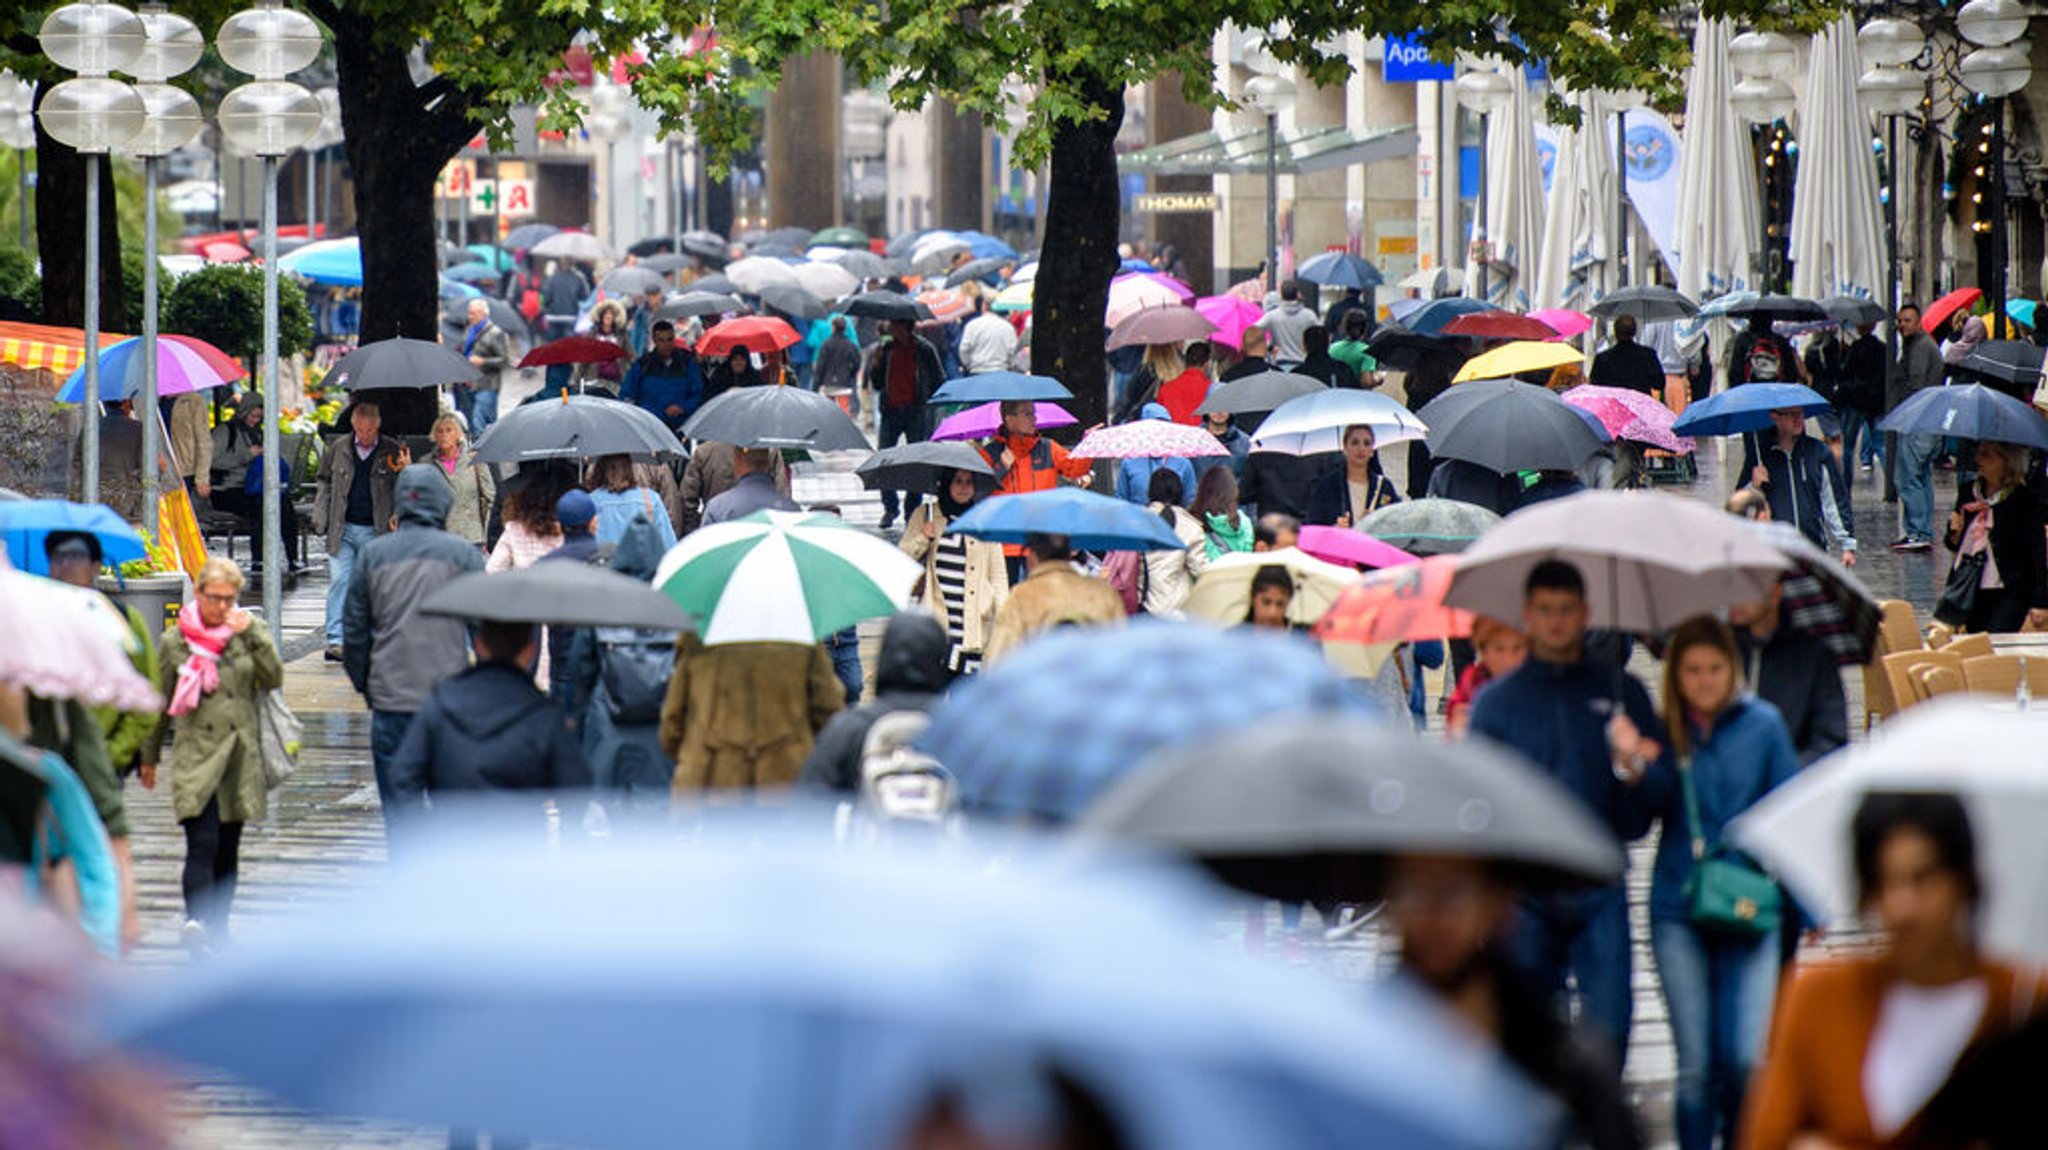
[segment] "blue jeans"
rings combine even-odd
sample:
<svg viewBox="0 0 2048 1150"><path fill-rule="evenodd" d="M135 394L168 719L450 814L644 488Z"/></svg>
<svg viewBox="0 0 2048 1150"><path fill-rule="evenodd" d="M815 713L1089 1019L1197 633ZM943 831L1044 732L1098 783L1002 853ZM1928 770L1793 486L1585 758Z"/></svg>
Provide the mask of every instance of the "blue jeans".
<svg viewBox="0 0 2048 1150"><path fill-rule="evenodd" d="M1930 542L1933 538L1933 498L1931 464L1941 448L1943 438L1933 435L1912 434L1901 436L1896 480L1903 517L1903 535L1910 540Z"/></svg>
<svg viewBox="0 0 2048 1150"><path fill-rule="evenodd" d="M1718 1132L1721 1145L1734 1145L1746 1084L1763 1050L1780 973L1777 931L1754 940L1702 933L1686 921L1652 919L1652 944L1670 1020L1677 1063L1675 1091L1676 1131L1681 1150L1713 1150Z"/></svg>
<svg viewBox="0 0 2048 1150"><path fill-rule="evenodd" d="M325 641L328 646L340 646L343 641L343 615L348 589L357 555L375 536L374 526L347 523L344 527L340 547L328 558L329 582L325 608Z"/></svg>
<svg viewBox="0 0 2048 1150"><path fill-rule="evenodd" d="M835 672L845 690L845 706L851 708L861 701L864 683L857 631L853 628L847 628L827 638L826 644Z"/></svg>
<svg viewBox="0 0 2048 1150"><path fill-rule="evenodd" d="M487 390L478 390L474 392L473 413L466 416L470 421L469 437L473 442L497 420L500 391L496 388Z"/></svg>
<svg viewBox="0 0 2048 1150"><path fill-rule="evenodd" d="M1562 997L1568 974L1576 980L1585 1023L1611 1045L1617 1068L1626 1050L1632 1017L1631 955L1625 886L1619 884L1576 893L1525 898L1518 902L1519 918L1508 945L1512 958L1544 990Z"/></svg>
<svg viewBox="0 0 2048 1150"><path fill-rule="evenodd" d="M878 431L876 445L877 450L893 446L900 440L907 443L921 442L926 436L924 418L926 409L921 406L891 407L878 401ZM898 491L884 488L880 493L884 521L892 522L897 517L900 507Z"/></svg>
<svg viewBox="0 0 2048 1150"><path fill-rule="evenodd" d="M1847 408L1842 411L1842 461L1845 468L1881 462L1883 455L1883 433L1877 429L1875 421L1869 416L1853 408ZM1861 438L1861 449L1859 454L1858 442Z"/></svg>
<svg viewBox="0 0 2048 1150"><path fill-rule="evenodd" d="M375 784L388 831L393 811L389 778L390 766L402 743L413 717L411 713L372 709L371 715L371 747Z"/></svg>

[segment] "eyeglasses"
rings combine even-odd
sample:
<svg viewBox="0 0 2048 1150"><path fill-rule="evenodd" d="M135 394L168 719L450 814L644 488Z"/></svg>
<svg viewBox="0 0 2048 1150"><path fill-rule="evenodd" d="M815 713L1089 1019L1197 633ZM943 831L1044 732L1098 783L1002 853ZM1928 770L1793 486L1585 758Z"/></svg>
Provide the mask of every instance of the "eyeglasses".
<svg viewBox="0 0 2048 1150"><path fill-rule="evenodd" d="M211 603L232 605L238 601L238 592L216 593L203 590L197 593L198 598Z"/></svg>

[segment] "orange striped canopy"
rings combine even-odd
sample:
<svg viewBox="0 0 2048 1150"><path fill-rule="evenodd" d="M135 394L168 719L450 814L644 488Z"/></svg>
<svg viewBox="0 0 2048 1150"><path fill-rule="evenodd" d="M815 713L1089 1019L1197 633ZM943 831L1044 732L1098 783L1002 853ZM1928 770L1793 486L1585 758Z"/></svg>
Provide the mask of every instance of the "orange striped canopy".
<svg viewBox="0 0 2048 1150"><path fill-rule="evenodd" d="M85 340L83 331L79 329L13 322L0 322L0 362L32 370L46 370L66 377L83 365ZM122 334L102 332L98 338L103 349L128 338Z"/></svg>

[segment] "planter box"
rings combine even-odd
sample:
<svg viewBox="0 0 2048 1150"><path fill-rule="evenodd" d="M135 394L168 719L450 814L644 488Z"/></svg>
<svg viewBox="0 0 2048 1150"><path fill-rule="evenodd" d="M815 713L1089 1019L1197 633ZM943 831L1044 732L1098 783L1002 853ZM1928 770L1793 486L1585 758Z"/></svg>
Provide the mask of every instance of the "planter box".
<svg viewBox="0 0 2048 1150"><path fill-rule="evenodd" d="M118 580L112 577L102 576L97 582L98 588L125 606L135 609L150 627L164 630L175 624L177 614L190 595L189 581L181 571Z"/></svg>

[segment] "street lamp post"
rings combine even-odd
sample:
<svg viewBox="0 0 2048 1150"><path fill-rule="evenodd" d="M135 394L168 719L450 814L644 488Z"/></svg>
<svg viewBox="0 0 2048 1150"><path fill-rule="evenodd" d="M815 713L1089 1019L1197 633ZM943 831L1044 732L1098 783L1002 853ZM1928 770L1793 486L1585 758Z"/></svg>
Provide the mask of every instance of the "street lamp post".
<svg viewBox="0 0 2048 1150"><path fill-rule="evenodd" d="M1614 204L1616 211L1612 242L1614 246L1613 284L1616 289L1628 286L1630 273L1634 270L1630 265L1626 239L1628 230L1627 119L1629 111L1644 106L1641 94L1633 90L1625 89L1601 93L1616 115L1616 134L1614 158L1616 187Z"/></svg>
<svg viewBox="0 0 2048 1150"><path fill-rule="evenodd" d="M1957 14L1957 30L1964 39L1979 46L1962 59L1957 69L1963 85L1978 95L1993 101L1989 172L1992 184L1990 229L1991 271L1988 293L1992 329L2003 320L2007 281L2007 222L2005 216L2005 98L2025 87L2032 76L2028 45L2018 39L2027 31L2028 11L2018 0L1971 0Z"/></svg>
<svg viewBox="0 0 2048 1150"><path fill-rule="evenodd" d="M0 145L18 151L18 245L26 253L31 241L29 206L30 195L29 155L35 146L33 118L34 86L7 70L0 70Z"/></svg>
<svg viewBox="0 0 2048 1150"><path fill-rule="evenodd" d="M1795 106L1795 94L1781 77L1790 73L1797 61L1796 50L1786 38L1776 33L1752 31L1736 36L1729 44L1729 63L1740 78L1730 93L1730 106L1746 121L1767 131L1789 115ZM1757 261L1758 281L1765 291L1774 290L1776 278L1771 253L1768 171L1760 163L1757 176L1759 195L1759 247Z"/></svg>
<svg viewBox="0 0 2048 1150"><path fill-rule="evenodd" d="M1883 209L1885 220L1888 285L1885 300L1887 318L1895 314L1900 301L1897 230L1898 173L1897 160L1899 117L1912 111L1922 100L1924 79L1911 65L1924 49L1925 39L1917 27L1905 20L1888 17L1871 21L1857 31L1858 51L1865 68L1858 81L1858 94L1868 112L1885 117ZM1886 322L1892 358L1896 358L1896 332L1893 324Z"/></svg>
<svg viewBox="0 0 2048 1150"><path fill-rule="evenodd" d="M1293 81L1279 73L1264 73L1250 78L1244 85L1245 101L1266 116L1266 214L1265 257L1268 266L1268 285L1277 288L1280 264L1277 220L1278 184L1278 118L1293 105L1298 93Z"/></svg>
<svg viewBox="0 0 2048 1150"><path fill-rule="evenodd" d="M1478 151L1478 201L1473 230L1473 244L1477 251L1477 299L1486 300L1489 294L1489 268L1491 253L1488 247L1487 216L1488 205L1487 160L1491 116L1505 106L1513 96L1512 81L1492 67L1467 71L1454 82L1454 91L1459 104L1478 115L1480 120L1480 143Z"/></svg>
<svg viewBox="0 0 2048 1150"><path fill-rule="evenodd" d="M215 46L228 66L255 78L227 93L220 106L219 119L224 138L260 158L263 202L261 235L264 294L262 333L262 386L265 416L262 434L261 502L266 561L262 574L263 607L273 641L281 640L282 569L290 561L282 546L280 512L278 334L277 232L278 160L308 142L320 130L324 111L310 91L283 78L313 63L323 44L318 27L309 17L268 0L262 6L233 14L220 27Z"/></svg>

